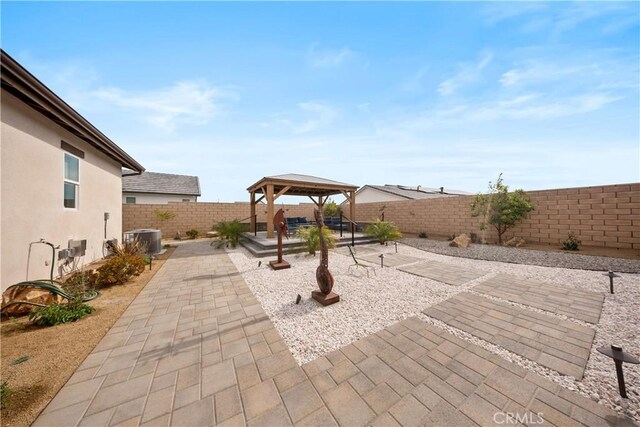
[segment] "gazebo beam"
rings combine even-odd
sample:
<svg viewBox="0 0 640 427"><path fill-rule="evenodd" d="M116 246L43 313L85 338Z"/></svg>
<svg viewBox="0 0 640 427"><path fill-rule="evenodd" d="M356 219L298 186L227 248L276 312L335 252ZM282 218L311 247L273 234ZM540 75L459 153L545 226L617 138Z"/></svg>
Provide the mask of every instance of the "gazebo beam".
<svg viewBox="0 0 640 427"><path fill-rule="evenodd" d="M251 192L250 195L250 217L251 215L250 222L251 226L250 227L250 231L254 233L257 231L256 214L256 207L255 192Z"/></svg>
<svg viewBox="0 0 640 427"><path fill-rule="evenodd" d="M279 197L282 195L283 195L292 187L290 186L286 186L277 193L274 197L274 201Z"/></svg>
<svg viewBox="0 0 640 427"><path fill-rule="evenodd" d="M274 238L274 226L273 222L274 212L274 188L273 184L268 184L266 190L267 190L266 194L267 202L267 238Z"/></svg>
<svg viewBox="0 0 640 427"><path fill-rule="evenodd" d="M356 218L355 201L356 192L352 190L352 191L349 192L350 194L348 198L350 202L350 219L352 222L350 223L351 231L354 232L356 231L354 227L355 227L354 223L356 222Z"/></svg>

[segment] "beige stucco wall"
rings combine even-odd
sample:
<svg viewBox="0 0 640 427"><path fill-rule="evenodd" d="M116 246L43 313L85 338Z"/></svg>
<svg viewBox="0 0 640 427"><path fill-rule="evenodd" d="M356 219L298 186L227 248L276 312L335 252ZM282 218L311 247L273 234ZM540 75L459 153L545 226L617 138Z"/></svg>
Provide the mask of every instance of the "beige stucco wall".
<svg viewBox="0 0 640 427"><path fill-rule="evenodd" d="M123 193L122 199L122 203L125 204L126 202L126 197L136 197L136 204L165 204L171 202L181 202L185 199L189 199L190 202L197 202L197 196L192 196L184 195L186 196L176 195L167 195L148 193Z"/></svg>
<svg viewBox="0 0 640 427"><path fill-rule="evenodd" d="M87 239L87 250L83 262L87 263L102 257L102 248L104 237L104 212L110 212L106 237L121 240L122 208L121 165L101 153L33 110L6 92L2 90L1 111L0 174L1 178L0 191L1 195L0 254L1 286L3 290L15 282L25 280L29 243L43 238L67 248L68 239ZM79 210L65 209L63 205L63 177L64 151L60 148L62 140L85 152L85 158L80 160ZM30 278L48 278L50 268L44 264L50 260L50 248L43 245L33 245L29 274Z"/></svg>

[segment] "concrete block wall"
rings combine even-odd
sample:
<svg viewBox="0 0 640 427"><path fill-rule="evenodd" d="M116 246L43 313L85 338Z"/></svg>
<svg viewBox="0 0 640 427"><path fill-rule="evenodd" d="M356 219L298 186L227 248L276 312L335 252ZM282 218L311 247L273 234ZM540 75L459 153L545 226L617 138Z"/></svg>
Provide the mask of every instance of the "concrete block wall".
<svg viewBox="0 0 640 427"><path fill-rule="evenodd" d="M566 239L569 231L573 231L585 246L640 249L640 183L533 191L527 192L537 208L528 218L505 234L505 240L515 236L522 237L529 242L558 244ZM359 204L356 207L356 221L370 221L378 217L384 211L386 220L396 223L403 232L410 233L424 232L435 235L447 235L465 233L475 233L481 236L477 218L471 217L469 206L474 196ZM244 219L250 216L250 206L248 202L225 203L187 202L156 205L123 205L123 231L139 228L160 228L160 222L154 214L155 210L168 210L176 213L176 217L162 225L163 236L171 238L179 231L182 235L193 227L203 234L217 222L236 219ZM311 220L313 216L314 203L294 205L276 205L285 208L286 216L304 216ZM257 210L258 222L266 222L266 205L259 204ZM497 241L497 234L491 225L485 231L486 240ZM342 206L345 211L349 211L349 206Z"/></svg>
<svg viewBox="0 0 640 427"><path fill-rule="evenodd" d="M640 249L640 183L546 190L527 192L536 206L536 210L517 226L505 233L505 240L514 236L522 237L529 242L539 243L558 244L566 239L568 232L573 231L585 246ZM356 208L356 221L369 221L378 217L384 211L386 220L394 222L403 232L412 233L426 232L427 234L446 235L465 233L476 233L481 236L477 218L471 217L469 206L473 199L473 195L464 197L358 204ZM485 230L487 241L497 241L497 234L491 225Z"/></svg>
<svg viewBox="0 0 640 427"><path fill-rule="evenodd" d="M171 202L167 204L123 204L123 231L144 228L154 228L161 229L164 238L173 238L179 231L184 238L186 230L195 229L202 235L211 230L213 225L221 221L228 221L238 219L249 224L250 206L248 202L225 203L191 202ZM285 215L289 217L307 217L309 221L313 219L313 210L316 206L312 203L295 205L286 205L276 204L276 210L283 206L285 210ZM156 210L173 212L176 214L174 218L163 223L155 215ZM258 222L266 222L266 205L258 203L256 211Z"/></svg>

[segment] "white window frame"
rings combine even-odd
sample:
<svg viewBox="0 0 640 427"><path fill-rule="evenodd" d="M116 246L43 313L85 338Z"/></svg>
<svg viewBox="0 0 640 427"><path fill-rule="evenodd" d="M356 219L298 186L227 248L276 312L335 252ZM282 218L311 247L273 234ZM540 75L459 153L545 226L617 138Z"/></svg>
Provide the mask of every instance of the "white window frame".
<svg viewBox="0 0 640 427"><path fill-rule="evenodd" d="M125 204L136 204L137 201L135 196L125 196ZM129 199L133 199L133 202L129 202Z"/></svg>
<svg viewBox="0 0 640 427"><path fill-rule="evenodd" d="M80 158L66 151L63 151L63 206L65 210L75 211L79 211L80 179ZM66 166L66 156L74 158L78 161L78 181L76 181L66 178L65 174ZM66 183L74 184L76 189L75 194L75 207L71 208L64 206L64 184Z"/></svg>

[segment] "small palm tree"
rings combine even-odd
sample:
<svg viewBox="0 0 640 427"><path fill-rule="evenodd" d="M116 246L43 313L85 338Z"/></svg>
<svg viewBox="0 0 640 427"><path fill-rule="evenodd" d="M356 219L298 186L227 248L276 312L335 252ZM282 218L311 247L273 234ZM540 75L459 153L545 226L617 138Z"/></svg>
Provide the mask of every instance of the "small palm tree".
<svg viewBox="0 0 640 427"><path fill-rule="evenodd" d="M384 244L389 241L393 241L402 238L402 235L395 224L391 222L387 222L376 218L376 221L370 224L365 228L364 233L368 235L373 236L379 240L380 244Z"/></svg>
<svg viewBox="0 0 640 427"><path fill-rule="evenodd" d="M213 226L213 231L217 231L220 239L216 244L217 247L222 247L226 245L231 245L234 249L238 244L243 232L246 232L246 224L240 222L240 221L236 219L232 221L223 221ZM213 246L214 242L211 243Z"/></svg>
<svg viewBox="0 0 640 427"><path fill-rule="evenodd" d="M320 243L319 238L318 227L312 226L314 227L299 227L295 233L295 237L301 239L303 243L304 243L310 254L314 255L319 248ZM335 246L335 236L333 232L326 227L322 227L322 232L328 247L333 249Z"/></svg>

